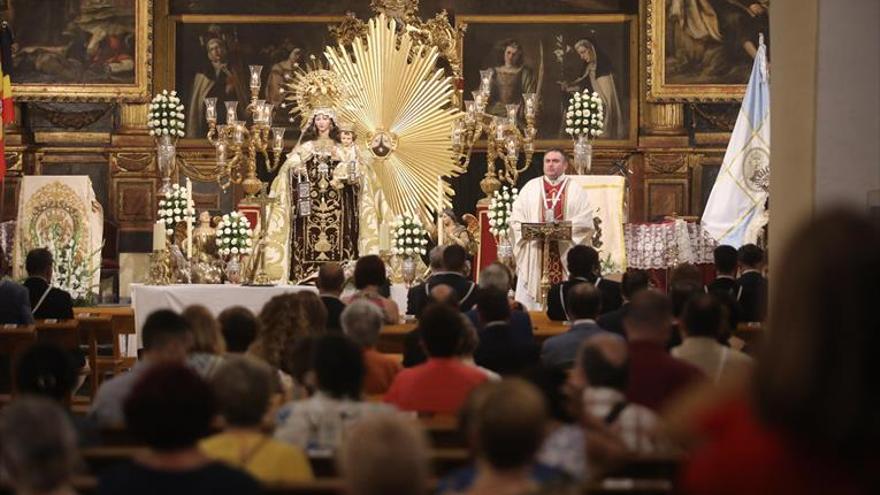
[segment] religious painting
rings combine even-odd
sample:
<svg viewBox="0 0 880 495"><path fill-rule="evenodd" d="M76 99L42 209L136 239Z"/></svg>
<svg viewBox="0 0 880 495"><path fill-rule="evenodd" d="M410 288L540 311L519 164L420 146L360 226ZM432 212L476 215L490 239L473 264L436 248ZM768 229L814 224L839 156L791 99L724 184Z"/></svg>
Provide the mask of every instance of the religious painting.
<svg viewBox="0 0 880 495"><path fill-rule="evenodd" d="M506 104L523 104L523 94L536 93L540 101L536 120L537 140L541 146L566 146L571 144L571 137L565 134L564 116L570 98L574 93L588 89L599 94L605 106L605 133L596 140L599 145L633 145L637 135L637 41L636 17L622 14L597 14L593 15L491 16L456 16L456 24L466 26L462 47L465 100L480 86L480 70L492 70L491 94L485 112L504 117Z"/></svg>
<svg viewBox="0 0 880 495"><path fill-rule="evenodd" d="M306 17L285 19L263 18L258 22L245 18L241 22L229 23L216 22L215 16L198 16L198 22L181 22L177 24L174 76L175 86L186 108L186 137L202 139L207 135L208 128L205 116L205 98L216 97L220 124L225 123L225 101L238 101L238 118L245 118L245 108L252 97L249 85L250 74L249 65L262 65L261 87L257 98L275 104L273 125L289 127L287 137L297 137L300 125L298 118L291 120L288 108L282 108L282 84L286 75L292 73L297 65L301 67L324 60L322 54L329 40L328 26L332 24L326 17L315 19Z"/></svg>
<svg viewBox="0 0 880 495"><path fill-rule="evenodd" d="M769 48L769 0L649 0L647 12L647 52L648 98L652 101L736 101L742 98L749 78L761 35Z"/></svg>
<svg viewBox="0 0 880 495"><path fill-rule="evenodd" d="M34 100L145 101L150 97L151 53L150 18L152 11L152 0L6 0L0 11L14 31L12 83L16 100Z"/></svg>

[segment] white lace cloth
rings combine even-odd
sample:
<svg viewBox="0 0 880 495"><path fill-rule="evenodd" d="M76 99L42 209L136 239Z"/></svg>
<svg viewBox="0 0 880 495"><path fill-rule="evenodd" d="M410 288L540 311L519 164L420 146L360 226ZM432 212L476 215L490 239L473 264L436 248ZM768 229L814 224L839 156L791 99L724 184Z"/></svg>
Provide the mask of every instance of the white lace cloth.
<svg viewBox="0 0 880 495"><path fill-rule="evenodd" d="M624 225L624 234L628 267L639 269L666 269L685 262L697 264L713 263L713 251L717 244L702 227L699 223L689 223L677 218L678 220L652 224L631 223Z"/></svg>

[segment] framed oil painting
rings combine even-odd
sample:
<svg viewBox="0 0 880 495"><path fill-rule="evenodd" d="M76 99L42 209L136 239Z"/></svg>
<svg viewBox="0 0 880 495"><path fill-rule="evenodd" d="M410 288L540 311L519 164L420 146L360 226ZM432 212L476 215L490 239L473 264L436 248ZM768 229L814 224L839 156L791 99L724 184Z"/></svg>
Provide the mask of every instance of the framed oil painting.
<svg viewBox="0 0 880 495"><path fill-rule="evenodd" d="M363 16L370 13L370 0L346 0L329 2L325 0L168 0L171 15L204 14L213 15L220 14L243 15L342 15L350 11Z"/></svg>
<svg viewBox="0 0 880 495"><path fill-rule="evenodd" d="M537 92L540 100L536 126L538 145L542 147L571 145L571 139L564 131L563 118L571 94L588 88L599 93L606 107L605 133L596 142L602 146L635 145L637 134L637 16L621 14L597 14L593 15L476 16L462 15L456 17L456 24L467 27L461 48L462 52L465 100L480 84L480 70L493 69L492 90L486 112L503 116L505 104L522 102L524 93Z"/></svg>
<svg viewBox="0 0 880 495"><path fill-rule="evenodd" d="M700 102L741 100L749 77L761 34L769 47L769 0L647 0L647 55L648 99L652 101L687 101Z"/></svg>
<svg viewBox="0 0 880 495"><path fill-rule="evenodd" d="M147 101L151 91L152 45L151 27L152 0L7 0L0 10L14 31L12 83L15 98L22 101L37 100L70 101Z"/></svg>
<svg viewBox="0 0 880 495"><path fill-rule="evenodd" d="M287 137L297 138L300 126L298 119L291 122L287 109L279 107L282 101L281 88L285 75L294 70L294 64L305 65L314 57L321 60L324 49L329 42L328 27L343 18L337 17L257 16L181 16L175 27L173 79L187 111L186 138L204 139L208 130L205 118L204 98L217 97L219 115L225 115L225 101L239 101L239 116L244 116L244 109L251 97L249 86L249 65L262 65L262 85L259 98L276 104L273 124L288 127Z"/></svg>

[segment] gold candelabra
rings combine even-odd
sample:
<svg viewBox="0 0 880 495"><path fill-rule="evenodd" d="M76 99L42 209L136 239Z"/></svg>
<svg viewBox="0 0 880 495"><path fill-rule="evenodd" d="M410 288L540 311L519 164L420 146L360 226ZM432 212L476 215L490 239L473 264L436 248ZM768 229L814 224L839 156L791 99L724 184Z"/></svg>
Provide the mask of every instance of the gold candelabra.
<svg viewBox="0 0 880 495"><path fill-rule="evenodd" d="M539 101L537 93L524 93L522 103L505 104L506 116L502 117L485 112L488 106L494 69L480 70L481 81L479 89L472 92L473 99L465 101L465 112L462 118L455 122L452 133L453 149L463 156L463 167L467 169L475 143L485 134L487 145L487 171L485 176L480 182L481 189L489 197L505 183L515 185L519 175L530 166L535 149L534 142L537 131L535 125ZM496 162L500 162L500 166L496 166Z"/></svg>
<svg viewBox="0 0 880 495"><path fill-rule="evenodd" d="M217 105L217 97L205 98L205 114L209 127L207 139L216 149L217 159L216 174L218 183L224 191L232 184L241 184L248 201L252 201L261 189L263 183L256 177L257 155L263 155L267 168L271 171L278 167L283 149L285 127L272 127L274 104L258 99L260 91L262 66L250 65L250 81L251 99L245 111L252 122L238 120L238 101L226 101L226 124L218 126Z"/></svg>

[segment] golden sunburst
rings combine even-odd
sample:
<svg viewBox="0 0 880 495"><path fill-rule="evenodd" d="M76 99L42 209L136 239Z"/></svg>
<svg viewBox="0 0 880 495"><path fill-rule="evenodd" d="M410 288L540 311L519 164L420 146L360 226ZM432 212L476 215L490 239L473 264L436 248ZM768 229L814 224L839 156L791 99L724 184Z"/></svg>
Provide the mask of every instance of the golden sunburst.
<svg viewBox="0 0 880 495"><path fill-rule="evenodd" d="M449 205L453 190L443 181L442 204L438 204L438 178L455 176L463 172L458 159L452 148L451 134L452 124L462 114L452 103L454 88L451 79L443 75L443 70L437 68L438 48L420 45L407 32L399 32L397 22L379 14L368 22L365 38L357 38L349 45L327 48L325 56L345 87L359 89L351 91L345 104L338 108L340 117L352 123L373 157L373 165L378 181L393 212L397 215L407 212L424 214Z"/></svg>

